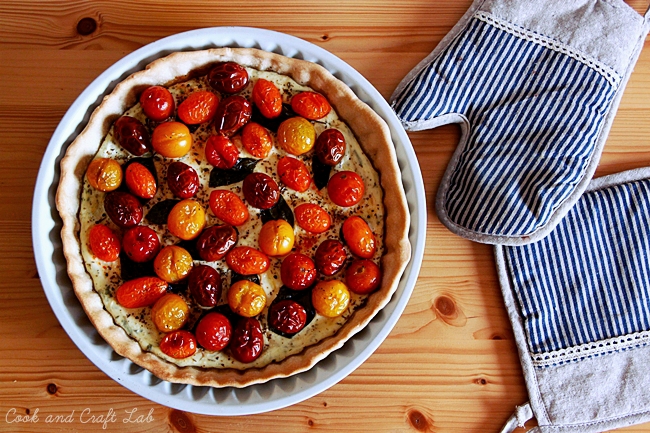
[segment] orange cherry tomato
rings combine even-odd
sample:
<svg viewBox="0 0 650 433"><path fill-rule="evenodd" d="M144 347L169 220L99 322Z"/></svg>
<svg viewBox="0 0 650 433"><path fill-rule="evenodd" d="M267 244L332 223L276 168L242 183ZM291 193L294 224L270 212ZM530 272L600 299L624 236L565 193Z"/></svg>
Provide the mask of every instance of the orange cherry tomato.
<svg viewBox="0 0 650 433"><path fill-rule="evenodd" d="M212 165L219 168L226 169L233 168L239 159L239 150L228 137L217 135L213 135L208 138L205 147L206 160Z"/></svg>
<svg viewBox="0 0 650 433"><path fill-rule="evenodd" d="M155 151L165 157L172 158L180 158L188 153L192 145L192 136L187 126L179 122L165 122L157 126L153 132L151 142Z"/></svg>
<svg viewBox="0 0 650 433"><path fill-rule="evenodd" d="M239 280L230 287L227 296L229 305L232 311L244 317L254 317L261 313L267 303L266 295L263 288L259 285L253 282L246 280Z"/></svg>
<svg viewBox="0 0 650 433"><path fill-rule="evenodd" d="M245 275L252 275L264 273L270 268L270 261L268 256L261 251L248 246L239 246L230 250L226 257L226 261L229 267L238 274Z"/></svg>
<svg viewBox="0 0 650 433"><path fill-rule="evenodd" d="M280 219L278 220L272 220L265 223L260 231L258 238L258 242L261 250L266 254L273 257L286 255L291 251L294 245L295 237L293 227L285 220Z"/></svg>
<svg viewBox="0 0 650 433"><path fill-rule="evenodd" d="M335 280L323 281L318 282L312 291L312 303L317 313L323 316L331 318L338 317L346 311L350 302L350 293L347 287L343 282Z"/></svg>
<svg viewBox="0 0 650 433"><path fill-rule="evenodd" d="M377 249L377 241L372 231L364 219L357 216L352 216L345 220L342 227L342 232L344 240L352 253L357 256L362 258L369 259L373 257Z"/></svg>
<svg viewBox="0 0 650 433"><path fill-rule="evenodd" d="M169 232L178 237L184 240L191 240L199 236L206 223L206 218L205 211L202 206L198 201L191 199L185 199L176 204L171 210L168 216L167 222Z"/></svg>
<svg viewBox="0 0 650 433"><path fill-rule="evenodd" d="M141 95L139 101L142 108L146 116L154 121L161 122L172 116L175 106L174 99L169 90L161 86L149 86Z"/></svg>
<svg viewBox="0 0 650 433"><path fill-rule="evenodd" d="M365 192L365 186L362 177L353 171L340 171L333 175L329 180L327 188L330 199L336 204L343 207L349 207L358 204L361 200Z"/></svg>
<svg viewBox="0 0 650 433"><path fill-rule="evenodd" d="M282 97L280 91L274 83L265 79L260 78L256 82L253 88L252 95L252 100L263 116L267 118L274 118L280 115L282 111Z"/></svg>
<svg viewBox="0 0 650 433"><path fill-rule="evenodd" d="M268 130L258 123L250 122L243 127L241 135L242 145L250 154L256 158L262 159L267 157L273 148L272 138Z"/></svg>
<svg viewBox="0 0 650 433"><path fill-rule="evenodd" d="M310 151L314 147L316 139L316 134L313 126L307 119L300 117L292 117L282 122L279 126L277 132L277 138L279 146L288 153L298 156Z"/></svg>
<svg viewBox="0 0 650 433"><path fill-rule="evenodd" d="M179 105L177 112L178 116L185 124L192 125L203 123L211 120L214 116L219 102L219 98L215 93L204 90L200 90L192 93Z"/></svg>
<svg viewBox="0 0 650 433"><path fill-rule="evenodd" d="M278 176L283 183L289 187L299 192L304 192L308 189L312 182L312 179L308 169L302 161L292 157L286 156L279 159L277 167Z"/></svg>
<svg viewBox="0 0 650 433"><path fill-rule="evenodd" d="M171 293L167 293L155 302L151 309L151 317L157 329L163 332L170 332L180 329L187 321L189 317L189 307L183 298L176 294Z"/></svg>
<svg viewBox="0 0 650 433"><path fill-rule="evenodd" d="M152 173L144 165L134 161L133 163L129 164L125 172L125 181L128 188L134 195L144 199L150 199L155 196L157 189L156 181Z"/></svg>
<svg viewBox="0 0 650 433"><path fill-rule="evenodd" d="M177 330L166 335L161 341L159 346L162 352L168 356L177 359L182 359L191 356L196 353L197 345L196 338L191 332L183 330Z"/></svg>
<svg viewBox="0 0 650 433"><path fill-rule="evenodd" d="M116 291L116 298L119 304L126 308L140 308L154 304L157 300L164 296L167 291L168 286L167 282L155 277L146 276L124 282Z"/></svg>
<svg viewBox="0 0 650 433"><path fill-rule="evenodd" d="M318 93L310 91L306 91L297 94L291 98L291 106L294 112L307 119L316 120L326 116L331 110L331 106L325 97Z"/></svg>
<svg viewBox="0 0 650 433"><path fill-rule="evenodd" d="M154 260L154 270L160 279L170 283L174 283L184 279L191 271L193 264L193 260L189 252L182 247L170 245L162 248Z"/></svg>
<svg viewBox="0 0 650 433"><path fill-rule="evenodd" d="M317 234L323 233L330 228L332 221L330 216L327 211L317 204L309 203L304 203L297 206L294 210L297 224L306 231Z"/></svg>
<svg viewBox="0 0 650 433"><path fill-rule="evenodd" d="M358 294L367 294L373 292L378 288L381 282L381 270L379 266L372 261L365 259L361 260L357 259L347 268L345 280L349 290Z"/></svg>
<svg viewBox="0 0 650 433"><path fill-rule="evenodd" d="M240 197L230 190L215 190L211 192L210 199L210 208L217 218L218 218L227 224L234 226L238 226L243 224L248 220L249 214L247 206Z"/></svg>
<svg viewBox="0 0 650 433"><path fill-rule="evenodd" d="M95 224L89 231L88 236L90 251L100 260L108 262L114 262L119 256L121 247L121 243L117 235L108 227L102 224Z"/></svg>
<svg viewBox="0 0 650 433"><path fill-rule="evenodd" d="M115 160L108 158L95 158L89 165L86 172L86 176L89 183L93 188L99 191L106 192L112 191L116 189L121 185L123 176L122 170L120 164Z"/></svg>

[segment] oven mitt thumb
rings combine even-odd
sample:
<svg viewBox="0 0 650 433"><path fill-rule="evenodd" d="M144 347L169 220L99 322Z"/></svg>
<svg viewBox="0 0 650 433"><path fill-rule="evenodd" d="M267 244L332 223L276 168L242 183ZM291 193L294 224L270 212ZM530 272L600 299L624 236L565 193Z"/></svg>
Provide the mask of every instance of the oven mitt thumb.
<svg viewBox="0 0 650 433"><path fill-rule="evenodd" d="M650 357L650 167L592 180L584 194L551 233L539 242L518 246L495 246L500 284L513 328L530 400L529 404L520 407L503 430L510 431L534 414L539 426L529 431L544 433L597 432L650 421L650 369L647 364Z"/></svg>
<svg viewBox="0 0 650 433"><path fill-rule="evenodd" d="M437 194L436 209L441 221L454 233L478 242L509 245L518 245L536 241L547 235L579 198L593 175L625 85L641 50L648 30L648 17L642 17L621 0L476 0L470 9L436 49L407 75L390 98L393 109L407 130L423 130L450 123L460 123L462 131L461 141L448 166Z"/></svg>

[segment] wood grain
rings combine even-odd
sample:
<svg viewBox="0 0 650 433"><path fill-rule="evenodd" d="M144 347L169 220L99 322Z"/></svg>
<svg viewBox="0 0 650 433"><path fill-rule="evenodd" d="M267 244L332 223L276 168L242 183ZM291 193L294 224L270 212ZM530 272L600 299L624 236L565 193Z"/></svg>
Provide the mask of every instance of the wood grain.
<svg viewBox="0 0 650 433"><path fill-rule="evenodd" d="M294 406L264 414L241 417L208 417L166 408L130 392L98 369L79 351L58 323L41 288L31 243L31 199L39 164L52 134L65 112L87 85L110 65L141 46L174 33L205 27L234 25L268 28L303 38L332 52L359 70L387 99L404 75L435 47L470 5L470 1L388 0L320 1L288 0L178 1L154 0L135 2L120 0L30 1L6 0L0 3L0 271L0 431L41 432L45 431L184 432L244 431L259 432L346 431L361 432L497 432L516 406L528 400L509 321L503 307L491 247L470 242L451 234L439 221L431 205L442 176L461 135L456 124L409 134L423 171L428 207L427 246L418 283L402 317L381 347L351 375L323 393ZM647 43L620 106L597 172L598 176L650 164L650 50ZM96 28L84 36L77 28L85 17L96 21ZM650 424L622 429L631 432L650 432ZM640 13L647 7L647 0L629 2ZM14 423L18 416L32 420L36 413L40 422ZM142 423L123 423L132 410L131 421L141 416Z"/></svg>

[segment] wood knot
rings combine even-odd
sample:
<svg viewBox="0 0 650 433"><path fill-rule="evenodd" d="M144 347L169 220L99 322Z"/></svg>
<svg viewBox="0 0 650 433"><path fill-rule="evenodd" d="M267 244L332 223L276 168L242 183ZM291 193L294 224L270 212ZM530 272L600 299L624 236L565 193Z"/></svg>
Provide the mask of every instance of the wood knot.
<svg viewBox="0 0 650 433"><path fill-rule="evenodd" d="M488 384L488 381L484 378L479 378L475 380L475 383L479 385L483 386Z"/></svg>
<svg viewBox="0 0 650 433"><path fill-rule="evenodd" d="M430 419L420 411L416 409L409 409L407 412L407 417L408 421L412 427L421 432L427 432L432 431L432 423Z"/></svg>
<svg viewBox="0 0 650 433"><path fill-rule="evenodd" d="M453 326L460 327L464 326L467 322L467 318L454 300L449 295L441 295L434 300L433 304L433 308L437 316L446 323Z"/></svg>
<svg viewBox="0 0 650 433"><path fill-rule="evenodd" d="M309 427L313 427L314 425L314 421L310 419L309 419L307 423L308 423Z"/></svg>
<svg viewBox="0 0 650 433"><path fill-rule="evenodd" d="M330 39L329 35L325 34L321 36L320 39L324 42L328 41Z"/></svg>
<svg viewBox="0 0 650 433"><path fill-rule="evenodd" d="M183 412L179 410L172 410L169 415L169 419L170 423L175 430L180 433L196 433L196 429L189 417Z"/></svg>
<svg viewBox="0 0 650 433"><path fill-rule="evenodd" d="M47 386L47 392L51 395L55 395L58 390L58 389L57 385L53 383L49 383Z"/></svg>
<svg viewBox="0 0 650 433"><path fill-rule="evenodd" d="M78 22L76 27L77 33L83 36L87 36L95 32L98 26L97 21L93 18L89 17L85 17Z"/></svg>

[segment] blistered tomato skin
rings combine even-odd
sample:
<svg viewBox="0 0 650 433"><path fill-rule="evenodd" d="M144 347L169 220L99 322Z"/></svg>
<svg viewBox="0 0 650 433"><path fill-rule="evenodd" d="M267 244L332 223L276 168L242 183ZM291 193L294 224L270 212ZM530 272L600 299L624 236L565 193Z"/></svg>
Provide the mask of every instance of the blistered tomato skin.
<svg viewBox="0 0 650 433"><path fill-rule="evenodd" d="M274 328L286 334L296 334L304 328L307 318L307 314L305 308L298 303L292 300L285 299L274 304L270 307L268 315L268 323Z"/></svg>
<svg viewBox="0 0 650 433"><path fill-rule="evenodd" d="M253 102L257 107L262 115L267 118L274 118L280 115L282 111L282 97L280 91L273 82L260 78L256 82L253 88L252 95Z"/></svg>
<svg viewBox="0 0 650 433"><path fill-rule="evenodd" d="M197 173L194 168L180 161L174 161L168 166L167 175L167 183L172 193L177 197L184 199L188 199L194 197L200 188L200 181Z"/></svg>
<svg viewBox="0 0 650 433"><path fill-rule="evenodd" d="M357 216L353 216L346 219L342 226L342 232L345 242L352 253L360 258L369 259L373 257L377 249L377 241L372 231L364 219Z"/></svg>
<svg viewBox="0 0 650 433"><path fill-rule="evenodd" d="M208 82L212 88L222 93L231 94L237 93L244 89L248 85L249 79L248 73L244 67L234 62L224 62L216 65L208 74Z"/></svg>
<svg viewBox="0 0 650 433"><path fill-rule="evenodd" d="M178 330L185 325L189 317L189 307L183 298L178 295L171 293L167 293L155 302L151 309L151 316L154 323L158 330L162 332L169 332Z"/></svg>
<svg viewBox="0 0 650 433"><path fill-rule="evenodd" d="M261 250L269 256L274 257L286 255L291 251L294 245L295 239L293 228L286 220L272 220L265 223L260 231L258 238L258 242Z"/></svg>
<svg viewBox="0 0 650 433"><path fill-rule="evenodd" d="M318 159L324 164L331 166L337 165L344 157L346 149L346 142L344 136L339 130L331 128L324 131L317 138L315 146L315 151Z"/></svg>
<svg viewBox="0 0 650 433"><path fill-rule="evenodd" d="M350 171L340 171L333 175L330 179L327 186L330 199L339 206L344 207L354 206L360 202L365 192L365 186L362 178L357 173Z"/></svg>
<svg viewBox="0 0 650 433"><path fill-rule="evenodd" d="M221 274L209 265L195 265L190 272L188 279L188 286L189 290L197 304L203 308L211 308L215 307L221 298L222 284Z"/></svg>
<svg viewBox="0 0 650 433"><path fill-rule="evenodd" d="M320 206L312 203L304 203L297 206L294 210L294 212L298 225L305 230L312 233L319 234L326 231L330 228L332 223L331 218L328 212Z"/></svg>
<svg viewBox="0 0 650 433"><path fill-rule="evenodd" d="M207 350L214 351L221 351L227 346L230 341L232 330L232 325L225 315L215 312L210 312L201 319L196 328L196 337L198 344Z"/></svg>
<svg viewBox="0 0 650 433"><path fill-rule="evenodd" d="M317 278L317 271L314 263L312 259L305 255L300 253L292 253L283 259L281 266L281 279L283 284L293 290L303 290L311 286Z"/></svg>
<svg viewBox="0 0 650 433"><path fill-rule="evenodd" d="M210 208L216 217L220 219L227 224L234 226L238 226L243 224L248 220L249 216L248 208L247 207L238 195L229 190L215 190L211 192L209 203L210 203Z"/></svg>
<svg viewBox="0 0 650 433"><path fill-rule="evenodd" d="M154 150L163 156L169 158L180 158L188 153L192 145L192 136L187 126L179 122L165 122L157 126L153 132L151 142Z"/></svg>
<svg viewBox="0 0 650 433"><path fill-rule="evenodd" d="M140 308L152 305L159 299L166 294L168 286L167 282L159 278L146 276L124 282L117 290L115 295L118 303L125 308Z"/></svg>
<svg viewBox="0 0 650 433"><path fill-rule="evenodd" d="M114 125L113 134L117 142L125 149L136 156L141 156L151 150L151 139L145 126L137 119L133 117L124 115L117 119Z"/></svg>
<svg viewBox="0 0 650 433"><path fill-rule="evenodd" d="M234 247L238 240L238 233L236 229L230 225L224 224L206 228L201 234L197 240L196 245L199 255L203 261L217 261L223 259L230 249Z"/></svg>
<svg viewBox="0 0 650 433"><path fill-rule="evenodd" d="M141 95L139 101L144 112L147 117L154 121L160 122L165 120L172 116L175 106L174 99L169 90L161 86L150 86Z"/></svg>
<svg viewBox="0 0 650 433"><path fill-rule="evenodd" d="M332 239L327 239L319 245L315 253L314 259L317 270L325 276L332 276L342 270L347 258L347 253L344 246L340 241Z"/></svg>
<svg viewBox="0 0 650 433"><path fill-rule="evenodd" d="M123 245L124 251L129 258L135 262L142 263L153 260L160 250L160 243L158 235L154 230L146 226L138 225L127 230L124 235L123 240Z"/></svg>
<svg viewBox="0 0 650 433"><path fill-rule="evenodd" d="M103 261L108 262L116 261L119 256L121 248L121 242L117 235L108 227L102 224L96 224L89 230L88 237L90 250L94 256Z"/></svg>
<svg viewBox="0 0 650 433"><path fill-rule="evenodd" d="M350 293L347 287L343 282L335 280L330 280L317 283L312 292L312 303L318 314L330 318L338 317L346 311L350 302Z"/></svg>
<svg viewBox="0 0 650 433"><path fill-rule="evenodd" d="M183 240L192 240L199 236L206 223L206 216L205 211L202 206L198 201L191 199L185 199L176 204L169 213L167 221L169 232Z"/></svg>
<svg viewBox="0 0 650 433"><path fill-rule="evenodd" d="M191 93L179 106L177 113L179 118L186 124L191 125L195 125L209 121L214 117L219 101L219 96L209 91L202 90Z"/></svg>
<svg viewBox="0 0 650 433"><path fill-rule="evenodd" d="M253 282L246 280L240 280L235 283L229 288L227 296L229 305L232 311L241 316L246 317L254 317L261 313L266 305L266 295L263 288L259 285Z"/></svg>
<svg viewBox="0 0 650 433"><path fill-rule="evenodd" d="M212 165L218 168L225 169L229 169L235 166L240 157L239 150L235 145L228 137L216 135L208 137L205 147L206 160Z"/></svg>
<svg viewBox="0 0 650 433"><path fill-rule="evenodd" d="M241 134L242 145L250 154L256 158L262 159L267 157L270 153L273 147L272 137L266 128L259 124L254 122L249 122L244 127Z"/></svg>
<svg viewBox="0 0 650 433"><path fill-rule="evenodd" d="M130 192L143 199L150 199L154 197L157 191L157 186L156 181L152 173L144 165L137 162L129 164L125 172L125 182Z"/></svg>
<svg viewBox="0 0 650 433"><path fill-rule="evenodd" d="M237 95L233 95L221 101L217 108L214 120L214 124L215 130L218 135L231 136L237 132L241 128L250 121L252 114L252 107L250 102L244 97Z"/></svg>
<svg viewBox="0 0 650 433"><path fill-rule="evenodd" d="M114 191L105 195L104 200L104 209L113 222L121 228L127 228L135 226L139 224L143 217L143 209L138 199L130 193L119 191Z"/></svg>
<svg viewBox="0 0 650 433"><path fill-rule="evenodd" d="M381 280L381 269L373 261L365 259L353 261L346 271L346 283L350 291L359 294L367 294L373 292L380 286Z"/></svg>
<svg viewBox="0 0 650 433"><path fill-rule="evenodd" d="M238 361L244 363L251 363L261 355L264 345L264 338L260 322L254 318L244 318L239 320L234 329L231 337L230 346L230 350L234 358Z"/></svg>
<svg viewBox="0 0 650 433"><path fill-rule="evenodd" d="M316 139L316 134L313 126L307 119L300 117L292 117L282 122L278 128L277 135L278 144L286 152L296 156L301 155L311 150L314 146Z"/></svg>
<svg viewBox="0 0 650 433"><path fill-rule="evenodd" d="M174 283L182 280L188 276L192 268L193 262L192 258L189 252L183 248L178 246L167 246L162 248L154 260L154 270L159 278L169 283Z"/></svg>
<svg viewBox="0 0 650 433"><path fill-rule="evenodd" d="M325 97L315 92L310 91L306 91L297 94L291 98L291 106L294 112L307 119L312 120L316 120L325 117L331 110L331 106Z"/></svg>
<svg viewBox="0 0 650 433"><path fill-rule="evenodd" d="M226 261L228 265L232 270L241 275L252 275L264 273L269 269L270 265L269 257L261 251L248 246L239 246L230 250L230 251L226 256Z"/></svg>
<svg viewBox="0 0 650 433"><path fill-rule="evenodd" d="M177 359L183 359L192 356L196 352L197 346L196 338L191 332L183 330L179 330L167 334L161 341L159 346L162 352L168 356Z"/></svg>
<svg viewBox="0 0 650 433"><path fill-rule="evenodd" d="M123 177L122 168L118 162L109 158L95 158L89 165L86 172L86 177L90 185L95 189L102 192L108 192L116 190L121 185Z"/></svg>
<svg viewBox="0 0 650 433"><path fill-rule="evenodd" d="M273 178L266 174L261 172L255 172L248 175L243 181L242 188L245 199L250 205L259 209L270 209L279 201L280 195L279 187Z"/></svg>
<svg viewBox="0 0 650 433"><path fill-rule="evenodd" d="M312 179L308 169L302 161L292 157L286 156L278 159L277 169L278 175L282 183L294 190L300 192L306 192L312 182Z"/></svg>

